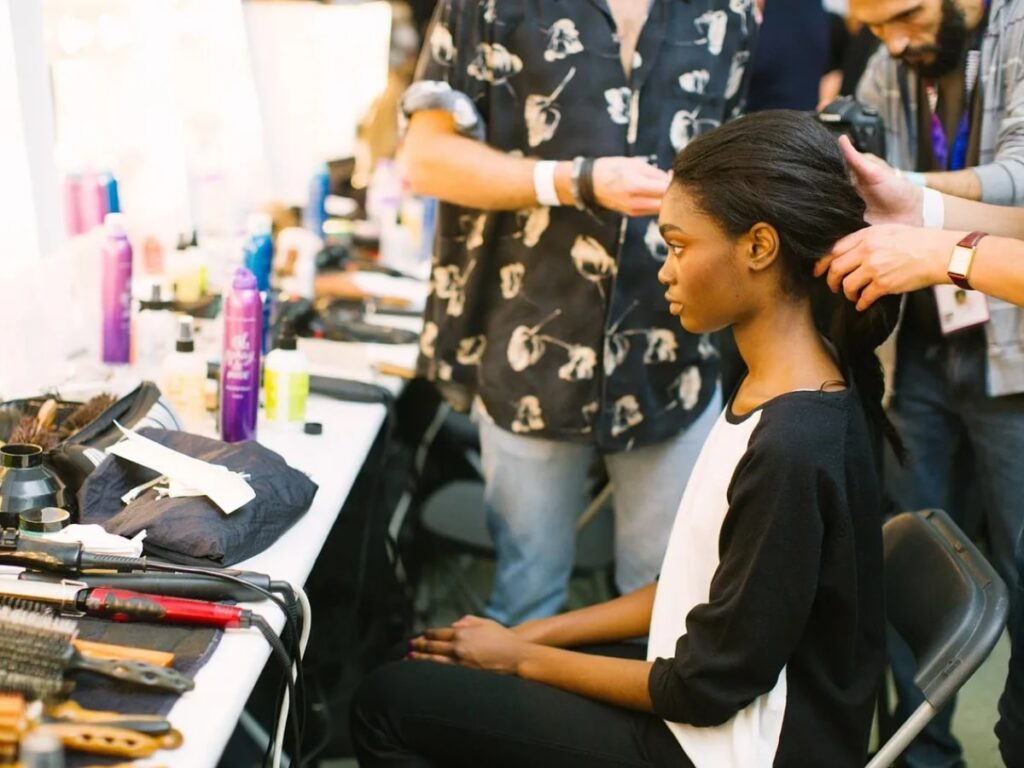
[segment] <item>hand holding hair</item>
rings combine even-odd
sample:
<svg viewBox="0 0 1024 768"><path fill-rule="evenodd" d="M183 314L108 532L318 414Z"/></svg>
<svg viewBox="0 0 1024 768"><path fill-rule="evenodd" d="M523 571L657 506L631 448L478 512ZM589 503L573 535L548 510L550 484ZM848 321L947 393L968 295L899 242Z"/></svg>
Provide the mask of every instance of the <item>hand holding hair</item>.
<svg viewBox="0 0 1024 768"><path fill-rule="evenodd" d="M906 293L933 285L950 282L945 269L953 247L966 233L924 229L896 224L873 226L848 235L837 242L830 253L817 262L813 271L816 277L827 276L828 285L835 294L842 291L849 300L856 303L858 311L865 311L883 296Z"/></svg>
<svg viewBox="0 0 1024 768"><path fill-rule="evenodd" d="M865 220L872 224L897 223L921 227L922 189L904 178L883 160L873 155L860 153L845 135L838 139L840 147L851 172L851 179L857 191L866 203Z"/></svg>

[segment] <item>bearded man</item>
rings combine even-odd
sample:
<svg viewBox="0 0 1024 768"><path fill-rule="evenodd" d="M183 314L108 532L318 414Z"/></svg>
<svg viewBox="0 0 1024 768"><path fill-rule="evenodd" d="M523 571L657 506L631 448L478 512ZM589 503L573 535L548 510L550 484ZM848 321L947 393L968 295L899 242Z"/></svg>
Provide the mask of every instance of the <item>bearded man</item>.
<svg viewBox="0 0 1024 768"><path fill-rule="evenodd" d="M908 293L898 336L891 416L910 452L910 463L891 472L890 492L901 509L944 508L971 534L985 537L991 559L1015 595L1014 545L1024 520L1024 474L1019 469L1024 445L1024 314L1009 304L951 285ZM870 62L858 88L858 100L877 109L886 123L888 161L912 182L923 187L931 226L942 226L942 193L1004 205L1024 205L1024 0L851 0L849 11L885 43ZM946 768L963 765L961 748L950 732L953 704L940 713L905 755L910 767ZM899 698L898 716L906 717L922 699L911 681L916 664L899 638L889 644ZM843 285L856 293L865 276L851 273Z"/></svg>

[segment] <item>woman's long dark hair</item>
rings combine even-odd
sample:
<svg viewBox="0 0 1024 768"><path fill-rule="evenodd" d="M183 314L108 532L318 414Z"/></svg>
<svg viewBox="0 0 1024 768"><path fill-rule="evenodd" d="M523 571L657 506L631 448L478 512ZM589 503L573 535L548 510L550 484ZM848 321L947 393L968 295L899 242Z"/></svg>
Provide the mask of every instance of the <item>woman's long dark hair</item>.
<svg viewBox="0 0 1024 768"><path fill-rule="evenodd" d="M779 235L783 290L797 298L810 296L818 328L836 347L842 367L850 372L871 424L890 441L898 456L903 457L902 442L883 409L884 377L875 349L890 336L898 320L900 296L889 296L878 300L866 311L858 313L853 302L830 293L824 280L813 278L814 265L842 237L868 225L864 222L865 204L850 182L849 171L835 139L811 114L780 110L752 114L730 122L692 141L675 159L672 183L682 185L708 215L733 237L739 237L760 221L772 225Z"/></svg>

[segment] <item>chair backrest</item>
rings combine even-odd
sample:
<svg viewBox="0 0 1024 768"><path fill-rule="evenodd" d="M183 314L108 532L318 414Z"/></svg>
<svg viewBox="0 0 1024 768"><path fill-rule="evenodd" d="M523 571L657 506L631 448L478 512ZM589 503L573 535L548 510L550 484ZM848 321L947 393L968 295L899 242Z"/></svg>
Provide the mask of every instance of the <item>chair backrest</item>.
<svg viewBox="0 0 1024 768"><path fill-rule="evenodd" d="M919 662L915 682L933 708L939 709L973 673L989 654L1005 626L1008 608L1008 590L993 568L967 537L944 512L937 510L901 513L886 522L883 528L887 614L889 621L907 642Z"/></svg>

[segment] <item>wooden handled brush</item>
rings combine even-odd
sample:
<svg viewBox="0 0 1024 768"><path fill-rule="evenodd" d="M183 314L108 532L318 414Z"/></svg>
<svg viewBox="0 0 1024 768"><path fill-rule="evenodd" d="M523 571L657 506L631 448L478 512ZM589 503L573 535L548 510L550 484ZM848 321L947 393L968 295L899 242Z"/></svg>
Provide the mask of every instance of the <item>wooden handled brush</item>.
<svg viewBox="0 0 1024 768"><path fill-rule="evenodd" d="M182 693L195 687L193 681L175 670L160 668L144 662L87 658L74 647L73 642L77 633L75 621L27 610L0 605L0 637L4 638L0 652L0 691L16 692L47 701L65 697L71 687L64 679L66 672L89 671L124 682L146 687Z"/></svg>
<svg viewBox="0 0 1024 768"><path fill-rule="evenodd" d="M30 715L30 709L21 695L0 694L0 756L11 761L16 754L19 743L28 732L42 732L52 734L68 749L106 756L129 758L147 757L160 749L176 749L183 741L181 733L171 728L159 735L147 735L121 727L92 723L68 723L40 722Z"/></svg>

